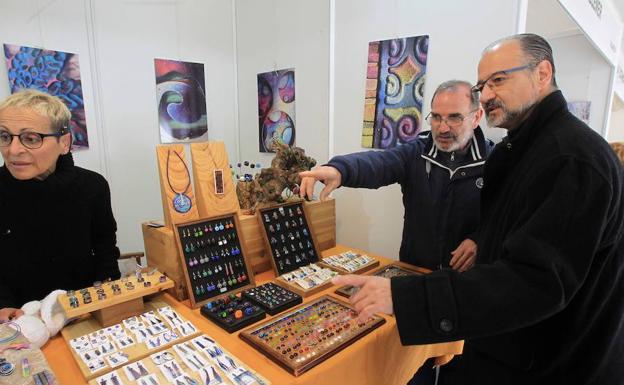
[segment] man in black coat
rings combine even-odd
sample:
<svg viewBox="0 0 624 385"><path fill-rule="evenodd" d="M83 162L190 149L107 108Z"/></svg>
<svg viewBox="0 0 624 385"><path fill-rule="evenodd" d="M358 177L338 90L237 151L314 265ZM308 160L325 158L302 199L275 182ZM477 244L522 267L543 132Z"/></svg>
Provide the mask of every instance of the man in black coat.
<svg viewBox="0 0 624 385"><path fill-rule="evenodd" d="M329 193L339 186L377 188L397 183L401 185L405 210L403 234L399 257L401 261L433 270L451 267L462 272L473 266L477 250L475 241L479 218L479 203L484 163L493 146L492 142L486 139L478 125L484 113L479 105L478 95L471 92L471 85L464 81L452 80L443 83L437 88L432 99L431 112L426 119L433 130L421 134L417 140L385 151L368 151L333 157L327 165L302 173L301 196L312 196L314 185L318 179L326 185L321 194L321 200L325 199Z"/></svg>
<svg viewBox="0 0 624 385"><path fill-rule="evenodd" d="M496 147L486 163L481 208L482 218L478 241L479 253L476 267L462 274L447 270L420 277L383 278L351 276L335 279L337 284L355 284L363 287L351 300L363 318L375 312L395 313L401 339L404 344L419 344L466 339L463 359L440 378L442 384L621 384L624 377L624 171L616 156L605 141L567 110L565 99L557 88L551 48L543 38L532 34L522 34L499 40L485 50L479 64L477 90L489 124L509 129L508 136Z"/></svg>

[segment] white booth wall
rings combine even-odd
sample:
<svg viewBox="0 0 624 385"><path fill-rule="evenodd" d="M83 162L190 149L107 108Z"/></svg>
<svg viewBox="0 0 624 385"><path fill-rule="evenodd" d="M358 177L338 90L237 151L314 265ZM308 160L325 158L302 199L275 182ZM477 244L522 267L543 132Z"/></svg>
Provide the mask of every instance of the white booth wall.
<svg viewBox="0 0 624 385"><path fill-rule="evenodd" d="M329 0L235 0L236 32L239 124L240 134L240 160L259 161L263 167L268 167L275 154L259 152L259 133L257 87L257 74L289 68L295 68L295 111L296 145L305 149L306 154L322 162L328 158L328 146L329 41L330 11Z"/></svg>
<svg viewBox="0 0 624 385"><path fill-rule="evenodd" d="M429 102L434 89L440 82L455 78L475 82L477 65L482 49L495 39L512 34L522 29L518 24L523 12L520 0L503 1L493 0L420 2L409 0L205 0L161 1L87 0L41 1L3 0L0 6L5 21L0 25L0 42L49 48L79 54L89 133L90 149L75 154L77 164L98 171L107 177L112 189L113 208L119 225L118 238L121 251L143 250L140 222L162 218L162 212L155 149L159 143L153 58L165 58L204 63L206 76L209 140L225 140L231 162L242 160L258 161L267 167L272 156L258 151L257 73L294 67L296 71L296 110L297 144L322 164L334 155L360 151L368 43L377 40L428 34L430 38L423 117L429 112ZM396 185L376 190L339 189L335 194L337 211L337 241L343 244L396 258L400 244L403 213L400 188ZM499 140L504 131L485 129L488 136ZM9 94L7 83L0 80L0 98ZM0 64L0 78L6 78L6 67Z"/></svg>
<svg viewBox="0 0 624 385"><path fill-rule="evenodd" d="M3 0L0 6L4 21L0 25L0 42L78 53L79 57L90 147L74 153L75 164L102 173L110 183L113 210L118 224L118 245L123 252L144 250L141 222L163 217L155 147L160 142L158 125L154 57L204 63L207 89L208 129L210 140L224 140L229 154L237 154L236 74L233 8L232 1L214 0L157 1L152 2L112 0L104 1L83 0L41 1ZM0 80L0 99L9 94L6 80ZM6 79L6 67L3 63L0 67L0 79Z"/></svg>
<svg viewBox="0 0 624 385"><path fill-rule="evenodd" d="M552 46L556 71L556 79L559 87L562 91L568 102L583 101L591 101L589 126L602 135L606 134L607 111L610 107L609 100L612 67L608 64L599 52L590 44L585 36L581 34L550 39L549 42Z"/></svg>
<svg viewBox="0 0 624 385"><path fill-rule="evenodd" d="M609 133L607 140L610 142L624 142L624 101L617 96L613 98L613 101L610 122L610 126Z"/></svg>
<svg viewBox="0 0 624 385"><path fill-rule="evenodd" d="M437 85L448 79L462 79L474 83L477 77L477 66L482 50L495 39L515 33L517 17L517 6L515 1L480 0L468 2L445 0L426 2L406 0L385 1L365 0L337 0L335 4L334 94L333 137L333 156L363 150L360 145L364 107L365 78L367 61L368 43L372 41L429 34L429 44L423 113L425 117L430 109L430 99ZM395 185L375 190L341 188L335 193L337 212L337 240L341 243L373 252L392 258L398 258L404 212L399 185ZM489 136L500 138L502 130L487 130ZM484 9L491 16L484 16Z"/></svg>

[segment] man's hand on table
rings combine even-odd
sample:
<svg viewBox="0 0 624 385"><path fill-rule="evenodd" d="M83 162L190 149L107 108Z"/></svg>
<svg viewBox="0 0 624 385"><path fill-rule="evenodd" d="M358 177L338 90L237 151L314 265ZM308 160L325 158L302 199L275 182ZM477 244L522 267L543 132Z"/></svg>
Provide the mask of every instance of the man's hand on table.
<svg viewBox="0 0 624 385"><path fill-rule="evenodd" d="M360 288L355 294L351 296L350 301L358 313L358 318L363 321L366 320L376 313L393 314L393 308L390 279L381 277L371 276L346 275L333 278L332 281L335 285L351 285Z"/></svg>

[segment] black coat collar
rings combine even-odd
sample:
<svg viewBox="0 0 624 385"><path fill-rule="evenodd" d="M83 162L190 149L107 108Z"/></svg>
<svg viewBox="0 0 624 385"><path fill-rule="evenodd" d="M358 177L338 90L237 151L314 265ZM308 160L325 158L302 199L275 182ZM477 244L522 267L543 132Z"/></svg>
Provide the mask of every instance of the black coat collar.
<svg viewBox="0 0 624 385"><path fill-rule="evenodd" d="M549 120L567 110L567 103L560 90L557 90L546 96L543 100L536 104L525 121L521 123L518 127L508 132L508 136L503 139L500 145L503 145L517 153L521 152L528 148L533 143L543 134Z"/></svg>

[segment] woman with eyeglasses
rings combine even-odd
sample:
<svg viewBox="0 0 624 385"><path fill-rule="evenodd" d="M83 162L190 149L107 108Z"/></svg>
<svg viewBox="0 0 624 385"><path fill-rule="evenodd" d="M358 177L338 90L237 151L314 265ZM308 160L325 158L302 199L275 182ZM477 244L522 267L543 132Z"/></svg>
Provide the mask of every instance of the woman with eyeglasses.
<svg viewBox="0 0 624 385"><path fill-rule="evenodd" d="M42 299L54 289L78 289L90 286L96 281L119 277L118 259L119 251L116 245L116 224L111 207L109 186L105 179L97 173L75 166L71 153L70 111L59 98L34 90L21 90L0 103L0 150L5 164L0 169L0 272L0 323L23 315L18 308L29 301Z"/></svg>

